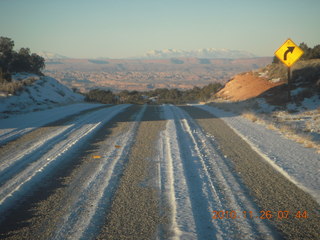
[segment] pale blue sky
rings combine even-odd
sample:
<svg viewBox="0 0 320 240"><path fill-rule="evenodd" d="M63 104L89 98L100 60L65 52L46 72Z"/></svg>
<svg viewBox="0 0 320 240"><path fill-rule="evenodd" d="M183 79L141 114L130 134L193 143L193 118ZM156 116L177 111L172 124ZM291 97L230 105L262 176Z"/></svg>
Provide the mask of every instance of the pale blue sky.
<svg viewBox="0 0 320 240"><path fill-rule="evenodd" d="M32 52L48 51L57 53L71 57L82 58L106 57L115 58L129 57L142 55L149 50L155 49L160 50L168 48L187 50L203 48L223 48L245 50L261 56L272 56L275 50L289 37L296 43L305 42L312 47L320 42L320 32L319 28L320 18L320 0L188 0L0 0L0 36L11 37L15 42L16 48L29 47Z"/></svg>

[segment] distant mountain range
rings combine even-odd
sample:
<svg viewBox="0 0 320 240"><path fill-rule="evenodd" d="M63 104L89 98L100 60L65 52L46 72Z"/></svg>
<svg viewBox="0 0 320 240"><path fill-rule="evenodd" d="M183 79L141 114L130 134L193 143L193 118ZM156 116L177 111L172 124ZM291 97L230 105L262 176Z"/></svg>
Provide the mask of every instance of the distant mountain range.
<svg viewBox="0 0 320 240"><path fill-rule="evenodd" d="M189 51L173 49L157 50L152 50L147 52L142 58L153 59L164 59L173 58L194 57L198 58L219 59L232 59L247 58L251 58L258 57L250 52L238 50L222 49L208 48L204 48L202 49L193 50Z"/></svg>
<svg viewBox="0 0 320 240"><path fill-rule="evenodd" d="M127 59L161 59L182 58L193 58L216 59L234 59L249 58L253 58L258 57L250 52L239 50L222 49L208 48L201 49L193 50L188 51L175 49L153 50L148 51L148 52L141 56L133 57ZM71 59L71 58L55 53L44 51L37 53L41 56L47 60L67 59ZM99 59L108 59L106 58L96 58Z"/></svg>
<svg viewBox="0 0 320 240"><path fill-rule="evenodd" d="M53 59L68 59L68 57L55 53L44 51L40 52L37 53L37 54L47 60L50 59L50 60Z"/></svg>

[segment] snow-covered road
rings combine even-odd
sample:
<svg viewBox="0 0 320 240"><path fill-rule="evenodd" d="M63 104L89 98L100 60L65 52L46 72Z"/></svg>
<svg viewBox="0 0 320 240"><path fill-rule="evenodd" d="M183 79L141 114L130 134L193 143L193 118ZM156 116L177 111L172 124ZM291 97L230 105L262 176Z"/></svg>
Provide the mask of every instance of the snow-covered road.
<svg viewBox="0 0 320 240"><path fill-rule="evenodd" d="M298 239L302 236L314 237L320 234L316 228L320 222L318 211L319 206L313 198L319 201L319 156L308 149L302 149L297 145L273 132L255 124L210 106L136 105L119 105L104 107L99 105L79 104L0 120L0 140L2 144L0 151L0 239L131 239L133 234L138 239L252 239ZM291 214L298 211L308 211L309 219L301 219L292 214L290 219L276 219L278 210L282 213L290 210ZM264 217L267 211L273 214L273 219Z"/></svg>
<svg viewBox="0 0 320 240"><path fill-rule="evenodd" d="M6 210L15 204L15 200L22 196L38 182L59 163L70 157L71 154L78 150L91 134L96 131L106 122L130 105L120 105L95 111L84 116L82 116L59 128L49 134L30 142L26 142L23 146L17 146L19 151L9 152L1 157L0 168L0 213Z"/></svg>
<svg viewBox="0 0 320 240"><path fill-rule="evenodd" d="M168 199L171 209L171 230L173 234L172 239L239 239L243 237L243 239L274 239L274 234L267 224L258 218L250 219L239 218L231 219L213 219L213 211L219 211L222 209L231 209L239 213L243 211L243 206L254 215L258 215L259 210L248 195L244 194L244 190L225 158L218 153L215 143L214 137L205 133L186 112L175 106L163 106L164 118L168 120L165 131L161 133L159 144L161 156L161 190Z"/></svg>
<svg viewBox="0 0 320 240"><path fill-rule="evenodd" d="M74 198L75 200L70 207L71 210L63 217L63 221L60 222L54 235L53 239L91 239L99 230L102 224L105 213L111 201L112 196L111 194L114 190L123 170L123 167L138 127L145 110L147 106L145 106L135 115L135 119L131 123L129 129L121 134L108 140L114 144L104 149L103 146L100 146L101 150L99 163L96 167L95 171L90 176L81 179L81 186L77 192L73 191ZM75 187L69 186L71 192ZM114 145L122 147L116 149Z"/></svg>

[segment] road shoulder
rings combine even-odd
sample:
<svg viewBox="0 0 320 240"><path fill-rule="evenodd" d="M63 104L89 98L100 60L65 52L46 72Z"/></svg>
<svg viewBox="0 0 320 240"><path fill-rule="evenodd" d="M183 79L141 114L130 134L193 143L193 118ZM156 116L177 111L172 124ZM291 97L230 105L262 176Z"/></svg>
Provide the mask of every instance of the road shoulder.
<svg viewBox="0 0 320 240"><path fill-rule="evenodd" d="M231 161L234 166L235 170L239 175L263 211L271 211L274 215L280 211L289 211L290 215L290 219L278 219L276 215L271 220L265 219L265 221L271 221L276 227L288 239L317 239L320 235L319 228L320 224L319 207L317 203L311 196L300 189L273 168L240 137L222 120L203 110L193 107L187 106L182 108L190 114L206 132L214 136L218 143L222 153ZM295 216L299 211L304 212L305 210L308 214L308 218L299 218ZM224 211L229 209L220 209Z"/></svg>

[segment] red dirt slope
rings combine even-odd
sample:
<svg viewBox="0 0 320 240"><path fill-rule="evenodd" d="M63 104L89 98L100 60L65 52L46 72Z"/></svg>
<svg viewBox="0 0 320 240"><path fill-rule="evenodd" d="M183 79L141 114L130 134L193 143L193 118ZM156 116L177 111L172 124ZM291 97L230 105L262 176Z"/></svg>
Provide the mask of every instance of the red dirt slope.
<svg viewBox="0 0 320 240"><path fill-rule="evenodd" d="M249 99L258 96L271 88L278 86L283 84L283 82L273 83L269 81L265 78L256 76L251 72L241 74L237 75L227 83L224 88L219 91L215 96L221 98L228 100L235 101L240 101Z"/></svg>

